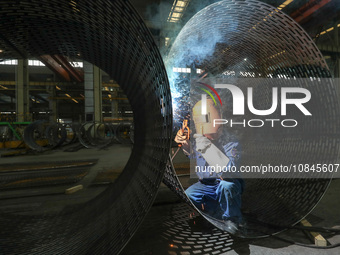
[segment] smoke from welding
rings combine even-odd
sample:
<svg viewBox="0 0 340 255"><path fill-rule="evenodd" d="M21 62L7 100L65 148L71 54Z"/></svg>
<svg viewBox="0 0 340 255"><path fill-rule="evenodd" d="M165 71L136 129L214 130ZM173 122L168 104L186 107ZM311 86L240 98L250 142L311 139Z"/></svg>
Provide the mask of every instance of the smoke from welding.
<svg viewBox="0 0 340 255"><path fill-rule="evenodd" d="M229 36L226 32L231 33L237 30L238 23L237 19L225 21L220 19L220 13L228 10L228 1L223 1L208 6L196 13L185 25L181 30L172 46L168 55L165 60L165 64L167 69L172 94L174 115L174 120L175 124L181 122L189 112L189 106L188 106L190 90L190 79L183 81L183 74L173 72L173 67L195 67L200 65L206 60L212 57L216 50L216 46L219 44L228 44ZM197 6L197 8L202 7L202 4ZM188 73L187 78L191 75Z"/></svg>

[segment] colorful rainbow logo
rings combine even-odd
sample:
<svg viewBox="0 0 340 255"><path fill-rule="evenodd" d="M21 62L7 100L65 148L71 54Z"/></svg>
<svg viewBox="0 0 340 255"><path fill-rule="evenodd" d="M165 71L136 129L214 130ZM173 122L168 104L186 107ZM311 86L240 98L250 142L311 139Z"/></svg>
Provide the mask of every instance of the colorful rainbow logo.
<svg viewBox="0 0 340 255"><path fill-rule="evenodd" d="M220 97L216 90L211 86L207 84L201 82L197 82L200 84L210 89L217 97L222 107L222 102ZM206 89L201 87L200 89L208 94L213 100L215 104L216 107L217 103L212 93L210 92Z"/></svg>

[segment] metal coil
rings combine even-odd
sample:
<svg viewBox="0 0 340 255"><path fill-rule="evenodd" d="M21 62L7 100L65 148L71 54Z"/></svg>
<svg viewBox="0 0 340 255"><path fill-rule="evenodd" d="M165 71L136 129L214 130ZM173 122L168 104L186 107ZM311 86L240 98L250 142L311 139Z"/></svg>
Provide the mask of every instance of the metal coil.
<svg viewBox="0 0 340 255"><path fill-rule="evenodd" d="M71 124L65 124L66 133L67 133L66 139L64 143L64 145L66 145L71 144L76 142L78 138L77 137L77 131L79 127L78 123L73 123Z"/></svg>
<svg viewBox="0 0 340 255"><path fill-rule="evenodd" d="M132 125L131 123L119 123L118 125L114 125L113 127L114 131L114 136L116 141L122 144L131 144L129 143L133 142L133 129L131 129ZM132 137L131 135L132 133Z"/></svg>
<svg viewBox="0 0 340 255"><path fill-rule="evenodd" d="M36 151L41 152L48 150L48 147L46 146L39 145L37 142L38 138L40 140L46 139L46 121L40 120L33 122L27 126L24 130L23 141L24 139L25 144L29 146L32 150Z"/></svg>
<svg viewBox="0 0 340 255"><path fill-rule="evenodd" d="M1 235L0 252L7 254L118 254L136 230L152 204L163 176L169 152L172 126L172 113L171 98L166 71L160 54L151 34L138 14L127 0L70 1L42 0L31 0L15 1L5 0L0 2L0 45L2 58L29 58L49 54L62 55L73 58L80 58L99 67L111 76L121 87L128 98L134 114L135 132L134 146L129 160L119 179L94 200L55 215L47 215L36 209L34 215L15 215L0 213Z"/></svg>
<svg viewBox="0 0 340 255"><path fill-rule="evenodd" d="M335 85L330 78L330 73L323 56L307 33L290 17L273 7L264 3L251 0L231 0L218 2L203 9L188 21L177 37L169 53L167 64L174 104L174 121L177 125L183 121L190 112L188 104L190 93L190 76L173 72L173 67L191 67L192 72L199 68L203 69L211 80L222 80L226 77L237 81L253 75L254 79L247 78L247 86L253 86L257 89L253 97L258 102L257 109L268 109L272 102L271 91L273 83L257 84L255 79L271 77L283 80L287 77L301 79L300 87L304 87L307 79L325 81L308 87L313 97L309 105L314 117L304 120L297 129L271 128L253 129L245 127L241 141L243 152L242 164L251 166L270 163L274 165L289 163L297 164L307 162L336 163L339 153L339 107ZM295 179L293 175L268 179L246 179L245 191L242 198L243 209L249 220L247 235L252 237L263 236L275 233L298 222L314 208L327 189L332 174L318 173L315 179ZM185 196L184 191L176 176L175 170L170 162L167 168L164 182L181 197ZM207 219L223 230L223 223L206 215ZM196 75L191 72L191 78Z"/></svg>
<svg viewBox="0 0 340 255"><path fill-rule="evenodd" d="M67 134L65 126L59 123L52 123L48 125L45 130L45 135L48 140L49 146L51 149L56 148L62 145L63 145L66 140L67 136Z"/></svg>
<svg viewBox="0 0 340 255"><path fill-rule="evenodd" d="M83 124L79 128L78 132L79 136L78 138L80 142L84 147L89 148L103 148L107 146L112 143L113 137L107 135L108 133L111 134L113 133L113 129L112 129L111 125L104 123L91 122L87 122Z"/></svg>

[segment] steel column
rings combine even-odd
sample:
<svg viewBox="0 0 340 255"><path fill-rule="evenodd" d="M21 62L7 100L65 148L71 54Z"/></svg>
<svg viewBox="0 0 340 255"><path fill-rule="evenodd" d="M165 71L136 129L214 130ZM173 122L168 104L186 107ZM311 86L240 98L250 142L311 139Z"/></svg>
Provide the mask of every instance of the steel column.
<svg viewBox="0 0 340 255"><path fill-rule="evenodd" d="M29 90L28 83L29 85L28 64L28 60L26 59L20 59L19 58L18 63L16 70L16 107L17 121L27 121L29 112Z"/></svg>
<svg viewBox="0 0 340 255"><path fill-rule="evenodd" d="M84 62L84 73L85 82L84 80L85 94L85 117L86 121L93 121L102 122L102 85L101 70L97 67L89 63Z"/></svg>

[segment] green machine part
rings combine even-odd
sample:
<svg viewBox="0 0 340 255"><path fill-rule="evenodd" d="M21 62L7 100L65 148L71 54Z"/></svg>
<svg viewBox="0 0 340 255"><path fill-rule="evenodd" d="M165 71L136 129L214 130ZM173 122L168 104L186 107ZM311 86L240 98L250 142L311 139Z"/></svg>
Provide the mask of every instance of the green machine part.
<svg viewBox="0 0 340 255"><path fill-rule="evenodd" d="M0 125L6 125L10 128L17 139L20 140L22 139L18 133L16 131L14 127L14 126L19 125L28 125L32 122L0 122Z"/></svg>

